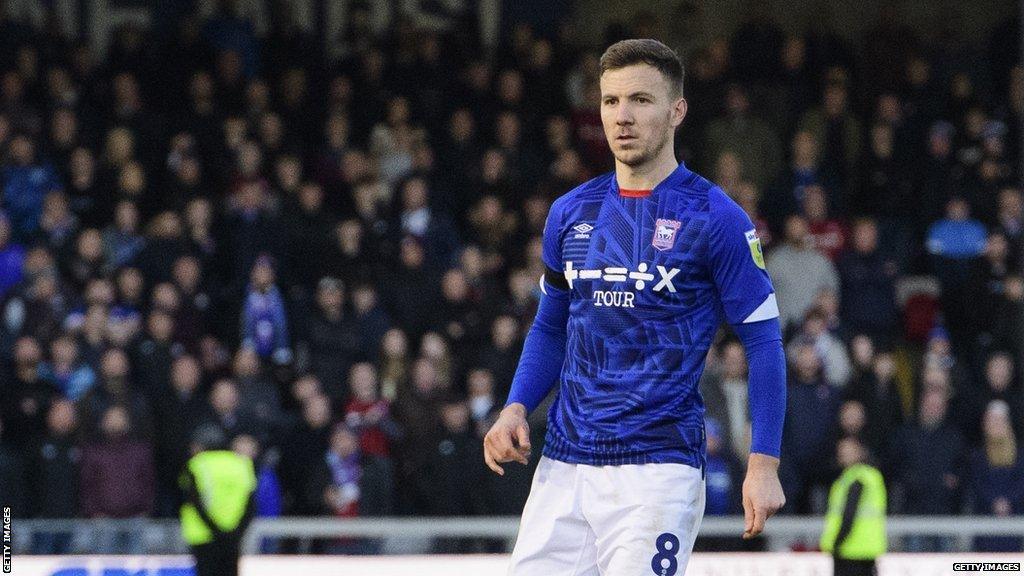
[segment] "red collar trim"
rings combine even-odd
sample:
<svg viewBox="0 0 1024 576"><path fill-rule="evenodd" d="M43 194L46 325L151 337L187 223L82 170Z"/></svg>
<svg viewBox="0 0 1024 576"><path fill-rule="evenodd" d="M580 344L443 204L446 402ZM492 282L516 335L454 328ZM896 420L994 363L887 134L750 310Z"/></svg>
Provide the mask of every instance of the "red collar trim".
<svg viewBox="0 0 1024 576"><path fill-rule="evenodd" d="M646 197L650 195L652 191L651 189L629 189L619 188L619 194L624 197L639 198Z"/></svg>

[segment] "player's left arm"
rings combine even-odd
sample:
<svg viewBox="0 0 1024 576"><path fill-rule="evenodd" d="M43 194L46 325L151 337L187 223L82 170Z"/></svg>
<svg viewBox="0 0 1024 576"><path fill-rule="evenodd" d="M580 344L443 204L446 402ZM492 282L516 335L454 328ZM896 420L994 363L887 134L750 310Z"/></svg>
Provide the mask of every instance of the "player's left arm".
<svg viewBox="0 0 1024 576"><path fill-rule="evenodd" d="M751 221L739 206L718 189L710 191L710 208L708 246L709 264L726 318L744 345L749 367L748 382L752 431L751 448L743 490L743 505L746 520L744 538L754 537L762 532L766 520L784 505L785 500L778 477L779 458L786 405L786 369L775 293L765 267L760 244Z"/></svg>

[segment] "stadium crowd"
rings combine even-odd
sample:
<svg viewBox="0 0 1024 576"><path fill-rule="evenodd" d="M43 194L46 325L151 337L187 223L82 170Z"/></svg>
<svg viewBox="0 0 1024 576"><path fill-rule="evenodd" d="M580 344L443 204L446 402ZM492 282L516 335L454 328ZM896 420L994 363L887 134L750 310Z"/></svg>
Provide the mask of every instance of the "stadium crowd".
<svg viewBox="0 0 1024 576"><path fill-rule="evenodd" d="M533 469L510 465L504 478L485 472L480 441L505 400L537 299L542 228L551 200L612 166L598 111L599 47L577 44L570 22L545 36L526 23L509 23L496 50L480 46L472 13L397 16L384 35L374 33L367 4L353 3L339 46L327 46L277 14L262 37L226 3L206 19L190 13L162 32L122 26L103 59L87 43L7 18L0 22L0 361L0 488L15 517L69 518L173 517L182 500L177 480L197 425L215 423L258 463L258 515L442 515L519 514ZM1019 170L1024 81L1013 24L994 29L986 46L959 45L952 36L926 40L886 18L855 42L823 33L789 34L757 17L734 32L686 53L689 109L677 146L685 163L723 187L755 220L778 295L789 365L788 405L781 470L789 513L823 513L838 438L856 437L882 467L897 514L1024 514L1024 401L1021 372L1024 320L1024 207ZM708 514L736 514L749 435L743 347L723 329L701 383L708 410ZM658 32L643 16L608 29L604 42ZM543 443L545 410L531 415L535 447ZM61 551L67 542L46 541L40 551ZM1013 539L988 542L993 548L1022 546Z"/></svg>

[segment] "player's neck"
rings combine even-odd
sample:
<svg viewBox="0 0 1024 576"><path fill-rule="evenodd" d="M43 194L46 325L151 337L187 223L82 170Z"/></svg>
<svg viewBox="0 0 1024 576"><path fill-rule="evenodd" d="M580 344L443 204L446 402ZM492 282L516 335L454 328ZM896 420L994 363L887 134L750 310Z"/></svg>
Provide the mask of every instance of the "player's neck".
<svg viewBox="0 0 1024 576"><path fill-rule="evenodd" d="M678 162L675 158L674 153L669 146L667 153L663 153L656 159L638 166L629 166L615 160L616 181L620 189L637 190L652 190L675 170L678 166Z"/></svg>

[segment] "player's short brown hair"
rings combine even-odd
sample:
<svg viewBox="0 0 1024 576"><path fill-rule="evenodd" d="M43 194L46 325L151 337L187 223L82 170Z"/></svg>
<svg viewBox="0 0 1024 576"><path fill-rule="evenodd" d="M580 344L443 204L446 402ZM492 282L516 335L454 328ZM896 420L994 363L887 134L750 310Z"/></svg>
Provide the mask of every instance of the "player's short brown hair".
<svg viewBox="0 0 1024 576"><path fill-rule="evenodd" d="M657 69L669 80L670 86L674 88L675 95L683 96L684 68L682 63L675 51L659 41L652 39L627 39L615 43L608 47L600 59L600 68L602 75L605 71L623 68L635 64L647 64Z"/></svg>

